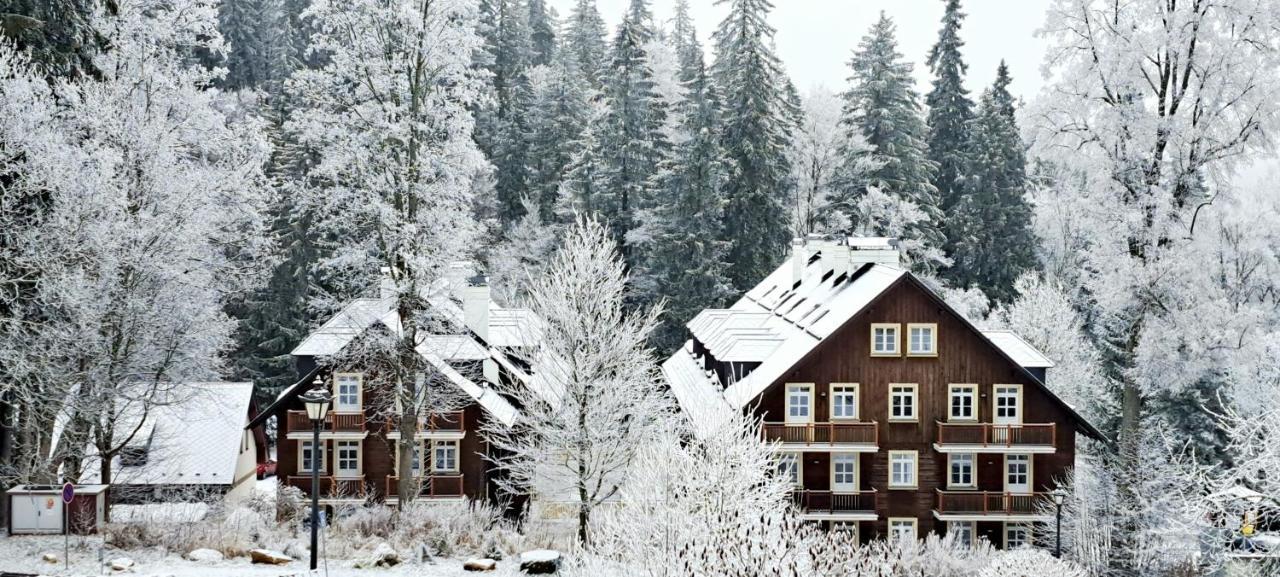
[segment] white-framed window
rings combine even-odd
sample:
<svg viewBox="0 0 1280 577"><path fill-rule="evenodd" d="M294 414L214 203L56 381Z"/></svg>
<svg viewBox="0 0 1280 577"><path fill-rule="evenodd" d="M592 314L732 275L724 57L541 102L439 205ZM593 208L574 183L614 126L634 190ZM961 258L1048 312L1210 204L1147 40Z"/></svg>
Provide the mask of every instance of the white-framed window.
<svg viewBox="0 0 1280 577"><path fill-rule="evenodd" d="M976 405L977 399L977 385L971 384L951 384L949 388L949 411L948 416L950 421L977 421Z"/></svg>
<svg viewBox="0 0 1280 577"><path fill-rule="evenodd" d="M954 536L954 541L958 544L967 547L972 546L974 539L974 523L967 521L952 521L947 523L947 533Z"/></svg>
<svg viewBox="0 0 1280 577"><path fill-rule="evenodd" d="M326 441L321 441L318 453L313 452L312 441L308 440L299 441L299 464L298 468L299 472L311 472L315 470L322 472L326 471L325 464ZM318 469L314 468L318 463Z"/></svg>
<svg viewBox="0 0 1280 577"><path fill-rule="evenodd" d="M888 451L890 470L889 489L900 488L915 489L917 485L917 477L918 455L916 451Z"/></svg>
<svg viewBox="0 0 1280 577"><path fill-rule="evenodd" d="M918 417L917 412L917 384L890 384L889 405L889 421L916 421Z"/></svg>
<svg viewBox="0 0 1280 577"><path fill-rule="evenodd" d="M780 453L777 458L777 469L778 475L797 487L802 485L802 479L799 464L799 456L794 453Z"/></svg>
<svg viewBox="0 0 1280 577"><path fill-rule="evenodd" d="M360 412L362 398L361 389L362 375L358 373L334 373L333 411L337 412Z"/></svg>
<svg viewBox="0 0 1280 577"><path fill-rule="evenodd" d="M1020 523L1006 523L1004 526L1004 540L1005 549L1015 549L1024 547L1028 547L1032 545L1032 532L1028 525Z"/></svg>
<svg viewBox="0 0 1280 577"><path fill-rule="evenodd" d="M805 423L812 422L813 410L813 385L806 383L789 383L786 388L787 394L787 407L786 422L793 423Z"/></svg>
<svg viewBox="0 0 1280 577"><path fill-rule="evenodd" d="M894 323L872 323L871 328L871 356L899 356L899 336L900 324Z"/></svg>
<svg viewBox="0 0 1280 577"><path fill-rule="evenodd" d="M361 441L355 440L335 440L336 472L337 476L359 476L362 468L361 463Z"/></svg>
<svg viewBox="0 0 1280 577"><path fill-rule="evenodd" d="M1031 490L1031 456L1026 454L1009 454L1005 456L1006 480L1005 490L1009 493L1018 494L1029 494Z"/></svg>
<svg viewBox="0 0 1280 577"><path fill-rule="evenodd" d="M832 490L836 492L853 492L857 490L857 484L858 454L836 453L831 456L832 480Z"/></svg>
<svg viewBox="0 0 1280 577"><path fill-rule="evenodd" d="M1021 423L1020 403L1021 397L1021 385L993 385L993 404L994 422L998 424Z"/></svg>
<svg viewBox="0 0 1280 577"><path fill-rule="evenodd" d="M915 541L917 537L917 518L891 518L889 520L889 534L891 539L896 542L903 540Z"/></svg>
<svg viewBox="0 0 1280 577"><path fill-rule="evenodd" d="M857 383L832 383L831 388L831 419L858 419L859 387Z"/></svg>
<svg viewBox="0 0 1280 577"><path fill-rule="evenodd" d="M907 328L908 342L908 356L937 356L937 325L930 323L910 323Z"/></svg>
<svg viewBox="0 0 1280 577"><path fill-rule="evenodd" d="M948 483L948 488L970 488L975 486L974 475L976 454L967 453L953 453L948 455L949 466Z"/></svg>
<svg viewBox="0 0 1280 577"><path fill-rule="evenodd" d="M436 440L432 442L432 461L431 463L433 472L455 472L459 470L458 458L459 444L458 440Z"/></svg>

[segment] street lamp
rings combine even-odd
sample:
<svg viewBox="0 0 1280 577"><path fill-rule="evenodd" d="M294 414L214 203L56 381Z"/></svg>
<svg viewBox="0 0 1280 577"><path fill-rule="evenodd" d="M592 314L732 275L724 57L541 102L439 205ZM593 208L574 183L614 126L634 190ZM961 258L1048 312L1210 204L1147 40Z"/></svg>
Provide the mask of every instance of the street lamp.
<svg viewBox="0 0 1280 577"><path fill-rule="evenodd" d="M1056 509L1056 538L1055 557L1061 558L1061 545L1062 541L1061 534L1062 507L1068 494L1061 488L1057 487L1050 494Z"/></svg>
<svg viewBox="0 0 1280 577"><path fill-rule="evenodd" d="M310 568L313 572L317 567L319 508L319 470L321 466L321 453L320 436L324 420L327 414L332 396L324 386L323 381L320 377L316 377L312 389L303 394L299 397L306 407L307 414L313 425L313 440L311 457L309 465L312 478L312 488L311 493L312 501L311 518L311 545Z"/></svg>

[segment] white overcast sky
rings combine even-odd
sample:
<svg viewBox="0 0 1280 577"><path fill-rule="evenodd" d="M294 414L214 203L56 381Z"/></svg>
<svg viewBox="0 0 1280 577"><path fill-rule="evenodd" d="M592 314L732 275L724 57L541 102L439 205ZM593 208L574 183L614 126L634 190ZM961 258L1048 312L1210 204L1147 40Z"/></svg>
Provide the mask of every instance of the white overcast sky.
<svg viewBox="0 0 1280 577"><path fill-rule="evenodd" d="M922 94L928 90L930 76L925 63L928 50L936 40L944 7L944 0L774 0L775 8L768 19L778 31L775 37L777 51L797 87L804 93L817 83L837 91L845 89L848 74L847 63L853 51L883 10L897 25L900 52L914 64L918 89ZM963 9L968 15L963 26L964 54L970 70L965 84L975 96L992 81L999 60L1006 59L1014 79L1014 94L1030 101L1040 89L1044 42L1035 36L1050 0L964 0ZM708 46L712 32L727 12L726 4L716 5L714 0L690 0L701 40ZM597 0L600 12L612 28L620 21L630 0ZM654 17L665 26L673 12L674 0L652 0ZM548 5L554 7L562 18L570 13L576 0L549 0Z"/></svg>

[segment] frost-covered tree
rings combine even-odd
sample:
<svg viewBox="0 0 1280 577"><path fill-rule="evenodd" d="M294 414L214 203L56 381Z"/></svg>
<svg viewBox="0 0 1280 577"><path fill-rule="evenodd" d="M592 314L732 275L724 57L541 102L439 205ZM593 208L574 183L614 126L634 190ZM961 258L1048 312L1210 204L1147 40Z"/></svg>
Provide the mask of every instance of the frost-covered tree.
<svg viewBox="0 0 1280 577"><path fill-rule="evenodd" d="M790 168L786 153L792 127L787 98L788 81L781 63L773 49L774 28L766 21L773 4L768 0L718 0L717 5L727 5L728 13L713 35L715 52L712 76L722 100L721 139L728 163L728 173L723 184L725 203L723 231L729 246L730 278L736 291L746 291L767 275L786 254L789 235L788 216L785 207Z"/></svg>
<svg viewBox="0 0 1280 577"><path fill-rule="evenodd" d="M671 409L647 343L661 310L657 308L631 313L625 303L627 275L606 225L582 216L566 232L562 246L552 258L544 275L530 280L528 304L540 320L541 351L531 360L536 382L529 386L513 386L507 392L522 410L513 428L491 421L484 430L498 457L494 464L503 474L498 482L513 493L570 501L577 510L577 537L582 544L590 544L592 514L602 503L616 499L625 479L634 469L637 454L651 443Z"/></svg>
<svg viewBox="0 0 1280 577"><path fill-rule="evenodd" d="M528 192L528 114L533 96L528 76L534 54L530 25L530 7L526 0L485 0L482 4L480 29L484 41L483 49L478 51L481 67L488 73L487 98L475 103L476 139L480 149L494 166L494 171L498 217L503 224L510 223L521 216L522 200Z"/></svg>
<svg viewBox="0 0 1280 577"><path fill-rule="evenodd" d="M1027 197L1025 148L1016 125L1014 99L1007 89L1011 80L1006 66L1001 62L994 85L983 93L976 117L971 121L969 140L966 144L966 176L960 185L962 195L947 207L949 255L954 262L945 275L957 286L979 288L996 302L1010 302L1014 297L1013 284L1023 274L1037 266L1035 250L1037 243L1032 226L1033 210Z"/></svg>
<svg viewBox="0 0 1280 577"><path fill-rule="evenodd" d="M974 105L963 83L968 68L961 53L964 43L960 36L962 22L966 15L962 10L960 0L945 0L946 4L938 39L928 53L927 64L933 75L933 87L924 99L928 109L926 122L928 129L927 139L928 157L937 167L931 182L937 190L940 210L948 217L944 223L948 245L946 249L949 256L954 253L951 225L954 221L953 209L965 193L962 184L972 166L965 156L970 148L969 125L974 116ZM962 270L964 265L956 265Z"/></svg>
<svg viewBox="0 0 1280 577"><path fill-rule="evenodd" d="M279 43L288 39L284 34L288 23L281 21L287 17L283 0L223 0L219 6L219 29L225 39L227 48L221 64L227 68L227 74L222 80L225 87L232 89L267 87L273 83L275 74L289 72L279 67L277 51L288 49Z"/></svg>
<svg viewBox="0 0 1280 577"><path fill-rule="evenodd" d="M556 30L558 26L554 10L547 7L545 0L528 0L528 19L531 53L529 61L531 66L549 65L554 57L557 46Z"/></svg>
<svg viewBox="0 0 1280 577"><path fill-rule="evenodd" d="M577 0L573 10L567 21L564 33L564 45L562 49L570 54L577 62L578 67L596 90L603 89L603 80L608 64L608 44L606 40L606 26L597 8L595 0Z"/></svg>
<svg viewBox="0 0 1280 577"><path fill-rule="evenodd" d="M851 73L849 90L845 93L842 123L848 130L861 134L871 150L849 147L843 152L843 173L840 184L840 205L853 209L869 187L873 186L913 204L924 216L913 219L910 227L902 231L902 238L914 242L923 248L943 250L945 240L937 191L932 182L937 167L927 156L926 128L921 117L910 63L904 61L897 49L895 25L883 12L868 34L861 41L850 62ZM936 270L945 259L928 258L915 260L915 270L928 273ZM879 166L868 174L863 173L867 155L871 157ZM850 217L856 228L868 228L868 223L858 221L859 215L852 211ZM890 234L884 230L875 234Z"/></svg>
<svg viewBox="0 0 1280 577"><path fill-rule="evenodd" d="M473 182L489 168L472 138L473 120L467 107L481 95L481 82L471 63L482 42L476 32L478 9L473 0L397 1L392 3L315 0L308 13L315 25L314 46L328 55L325 66L296 73L291 82L293 92L301 97L300 108L290 121L302 144L315 149L318 160L306 177L313 184L304 190L306 201L314 211L326 254L322 269L331 292L318 304L331 306L375 288L382 268L402 327L387 355L395 361L382 366L400 404L399 430L416 430L424 404L431 402L418 376L431 372L417 350L441 321L426 301L435 297L446 267L472 250L478 228L472 216ZM407 434L397 445L401 496L413 494L413 437Z"/></svg>
<svg viewBox="0 0 1280 577"><path fill-rule="evenodd" d="M867 146L859 143L864 140L859 132L850 133L840 124L843 102L838 95L821 86L815 86L802 100L803 119L794 134L789 151L793 185L793 196L790 203L793 236L801 237L814 233L831 233L850 230L848 211L839 206L836 186L839 170L853 171L856 176L864 175L876 167ZM851 166L841 167L844 154L855 154L858 160Z"/></svg>
<svg viewBox="0 0 1280 577"><path fill-rule="evenodd" d="M13 41L19 50L29 50L36 65L49 74L78 79L81 75L99 76L101 71L97 69L94 60L99 51L107 47L106 39L94 26L94 16L100 5L105 14L113 14L116 8L114 3L95 0L7 0L0 8L0 36Z"/></svg>
<svg viewBox="0 0 1280 577"><path fill-rule="evenodd" d="M537 218L548 222L552 221L561 183L575 151L574 145L586 123L590 99L595 97L587 80L577 67L577 63L566 50L559 50L551 65L536 67L529 72L529 82L532 95L525 123L528 127L526 160L528 179L527 193L540 213Z"/></svg>
<svg viewBox="0 0 1280 577"><path fill-rule="evenodd" d="M609 114L609 105L602 99L591 99L584 110L584 123L578 137L570 146L574 151L567 166L560 186L556 209L557 221L568 222L574 218L574 213L601 215L617 213L618 198L610 186L612 165L607 162L604 148L608 126L605 121Z"/></svg>
<svg viewBox="0 0 1280 577"><path fill-rule="evenodd" d="M557 237L561 232L561 228L556 221L546 221L540 216L538 203L526 197L524 214L508 231L505 239L491 250L488 261L495 301L512 306L528 299L528 282L544 274L556 246Z"/></svg>
<svg viewBox="0 0 1280 577"><path fill-rule="evenodd" d="M119 1L116 14L96 20L94 26L114 48L93 61L103 77L58 85L56 94L37 90L22 59L3 46L5 100L24 116L7 118L0 141L17 169L21 176L5 188L3 214L12 249L5 256L21 270L39 270L39 279L24 300L5 302L15 314L0 320L6 379L32 416L55 417L61 432L56 452L66 479L80 480L91 466L101 483L113 480L112 458L133 439L147 411L183 396L182 382L217 378L234 323L222 312L227 295L246 289L259 270L247 263L260 254L263 165L268 149L258 121L235 112L233 103L206 89L215 75L188 59L191 48L220 49L215 7L205 1ZM8 212L27 194L42 197L40 218ZM50 429L55 420L27 424ZM86 445L97 459L84 461Z"/></svg>

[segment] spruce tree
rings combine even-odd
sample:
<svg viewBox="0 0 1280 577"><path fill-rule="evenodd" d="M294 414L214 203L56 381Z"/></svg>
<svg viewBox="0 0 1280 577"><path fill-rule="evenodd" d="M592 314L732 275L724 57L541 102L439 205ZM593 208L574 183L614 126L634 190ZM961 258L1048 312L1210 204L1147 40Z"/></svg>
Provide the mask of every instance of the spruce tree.
<svg viewBox="0 0 1280 577"><path fill-rule="evenodd" d="M953 211L955 233L952 278L956 285L964 288L977 287L996 302L1011 302L1017 295L1013 284L1025 272L1036 267L1035 249L1037 242L1032 227L1033 211L1026 197L1027 182L1025 149L1016 124L1014 99L1007 89L1011 81L1007 67L1002 61L994 85L983 93L966 152L969 163L962 198Z"/></svg>
<svg viewBox="0 0 1280 577"><path fill-rule="evenodd" d="M528 22L531 46L530 65L535 66L551 64L556 46L556 31L557 26L553 12L547 8L545 0L528 0Z"/></svg>
<svg viewBox="0 0 1280 577"><path fill-rule="evenodd" d="M578 68L594 89L602 89L604 75L608 66L608 44L606 38L606 26L596 6L595 0L578 0L567 22L563 49L571 53L572 57L576 59Z"/></svg>
<svg viewBox="0 0 1280 577"><path fill-rule="evenodd" d="M568 50L558 50L550 65L537 67L530 72L532 100L528 109L528 151L526 155L529 199L538 209L541 222L552 222L562 180L573 155L575 143L586 122L588 102L593 93L578 67L578 62Z"/></svg>
<svg viewBox="0 0 1280 577"><path fill-rule="evenodd" d="M963 83L967 68L960 51L964 44L960 37L960 31L965 14L961 11L960 0L947 0L938 41L929 51L927 63L934 76L932 89L926 96L929 158L938 166L932 182L938 191L940 207L945 217L944 230L948 240L945 250L949 256L956 251L952 237L959 233L953 228L956 221L953 211L964 191L962 182L969 164L965 157L969 142L969 125L974 115L973 104Z"/></svg>
<svg viewBox="0 0 1280 577"><path fill-rule="evenodd" d="M722 238L722 220L723 201L721 190L726 166L719 140L719 103L707 73L693 27L689 26L680 33L689 34L688 38L676 38L677 47L686 46L680 73L686 89L683 114L682 141L676 148L671 165L664 173L659 202L652 213L654 222L649 226L654 232L653 250L649 255L648 272L652 277L656 296L667 299L661 325L651 338L658 351L666 352L679 347L686 337L684 325L703 308L722 306L733 294L726 260L728 245Z"/></svg>
<svg viewBox="0 0 1280 577"><path fill-rule="evenodd" d="M491 101L476 111L476 142L495 167L498 216L503 223L512 223L524 213L522 200L526 193L527 109L531 96L527 75L533 53L529 22L529 7L524 0L488 0L481 8L480 33L484 41L484 50L479 57L481 65L489 72Z"/></svg>
<svg viewBox="0 0 1280 577"><path fill-rule="evenodd" d="M786 154L792 121L788 112L787 80L780 61L772 49L774 30L766 21L773 4L768 0L719 0L716 4L728 4L729 12L714 34L716 59L711 75L722 99L721 140L728 162L728 172L722 186L725 203L723 230L728 246L728 261L734 264L729 274L735 290L745 291L765 277L786 254L789 235L786 209L786 185L790 168Z"/></svg>
<svg viewBox="0 0 1280 577"><path fill-rule="evenodd" d="M942 215L938 206L937 190L932 183L937 166L927 158L926 131L912 77L912 65L898 52L893 22L883 13L863 39L851 60L851 88L845 93L841 124L849 130L861 134L870 148L852 147L845 150L837 202L857 228L866 224L867 215L858 214L858 202L868 187L876 187L888 194L909 201L925 213L925 218L911 226L905 234L922 247L941 250L945 239L941 229ZM920 272L932 272L936 265L932 260L918 259L912 265ZM868 172L868 160L878 166Z"/></svg>
<svg viewBox="0 0 1280 577"><path fill-rule="evenodd" d="M100 50L109 48L107 39L95 30L92 22L95 9L101 5L110 15L116 11L116 3L97 0L6 0L0 4L0 39L11 39L19 50L29 51L33 63L51 75L74 78L84 75L99 77L101 73L93 62Z"/></svg>

